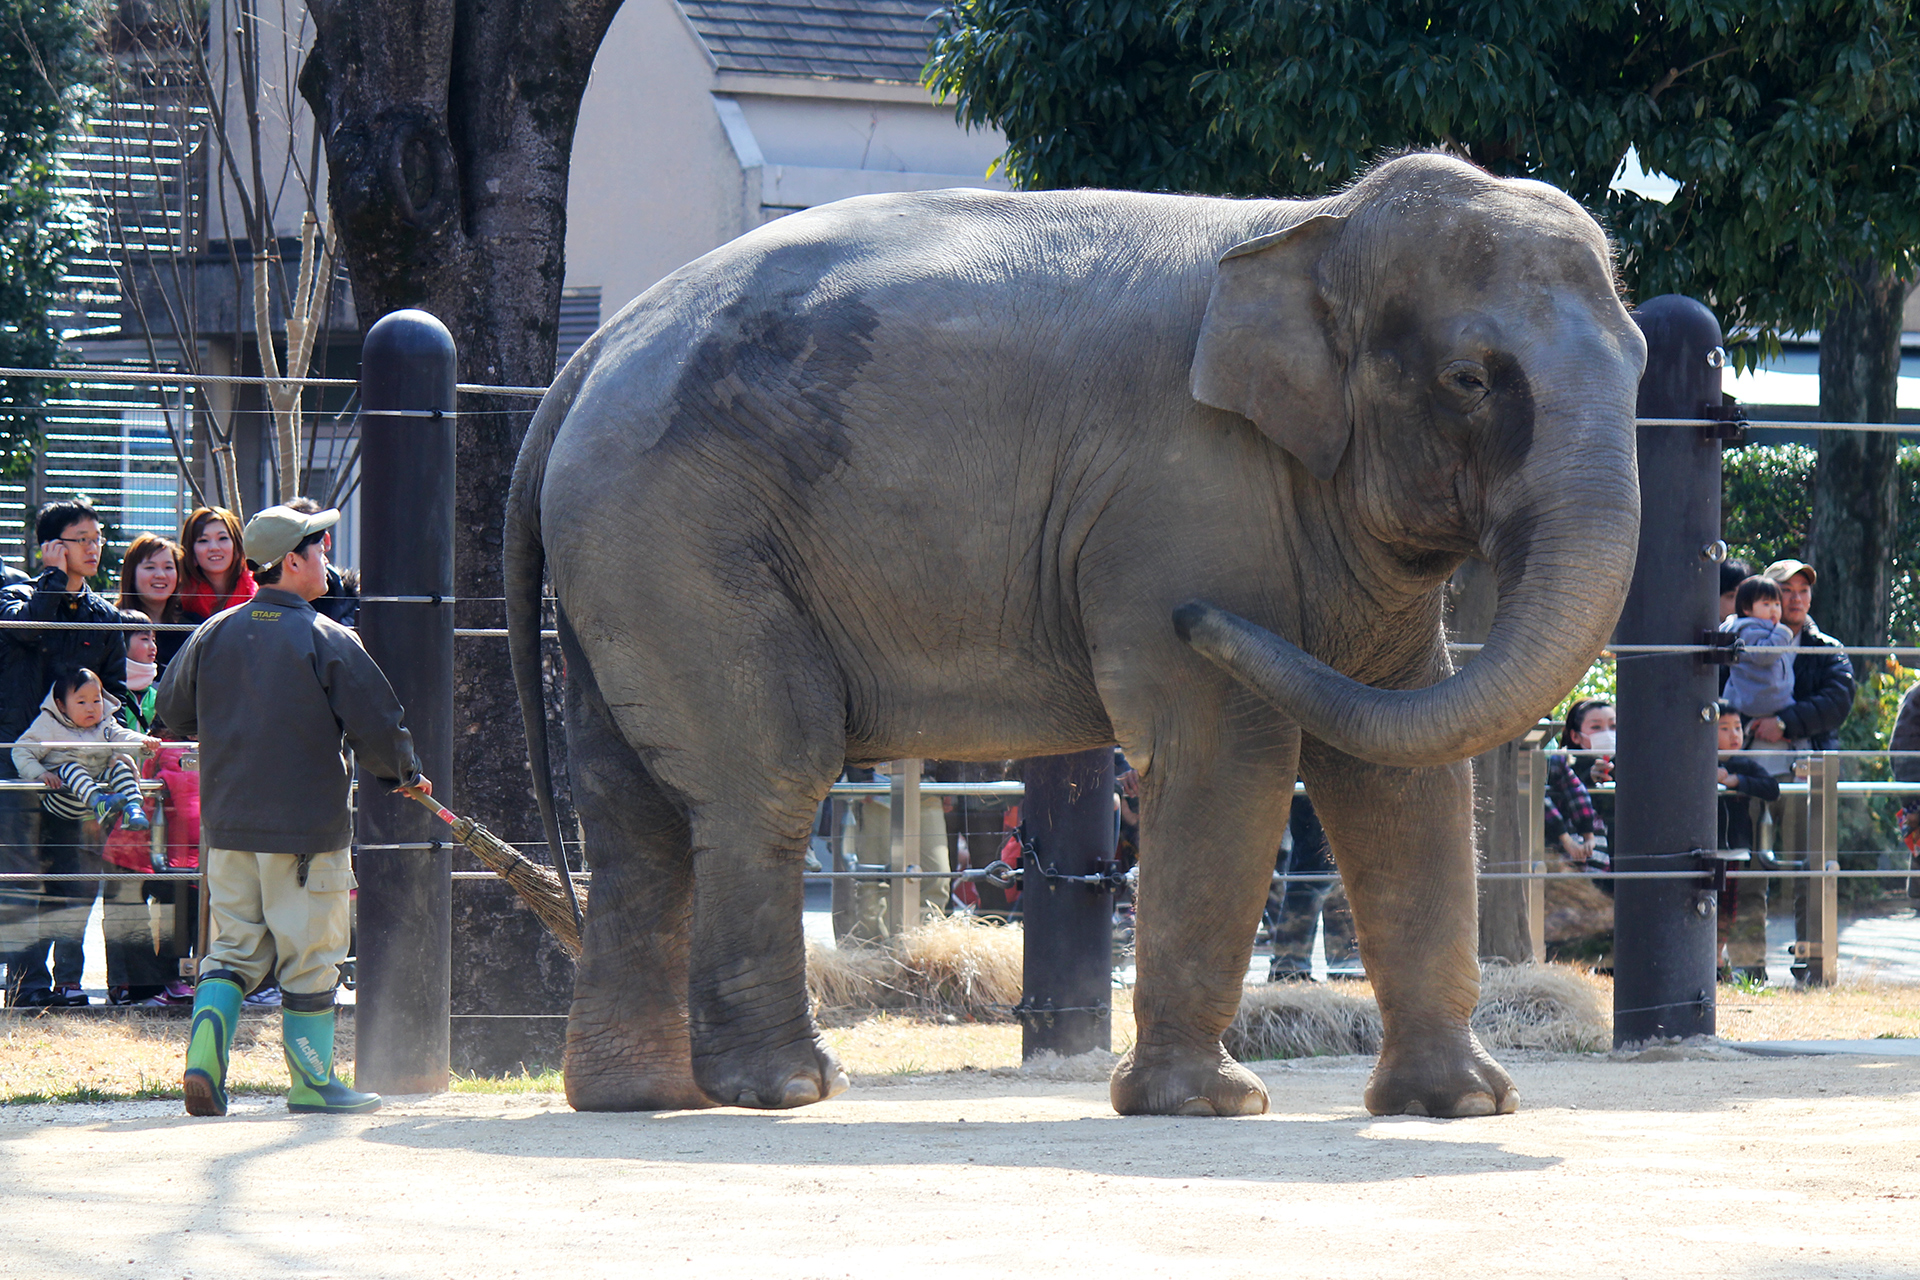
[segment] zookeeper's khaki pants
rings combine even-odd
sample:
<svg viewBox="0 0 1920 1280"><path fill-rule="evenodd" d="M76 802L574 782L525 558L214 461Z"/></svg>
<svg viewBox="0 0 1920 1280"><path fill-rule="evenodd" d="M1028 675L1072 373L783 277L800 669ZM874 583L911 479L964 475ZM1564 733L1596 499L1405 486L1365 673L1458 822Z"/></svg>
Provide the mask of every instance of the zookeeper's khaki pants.
<svg viewBox="0 0 1920 1280"><path fill-rule="evenodd" d="M199 968L202 974L224 969L238 974L249 992L272 974L284 993L307 995L329 992L338 984L338 963L345 958L350 942L350 891L355 885L347 848L309 856L305 887L298 881L298 855L208 849L207 872L212 928L216 936Z"/></svg>

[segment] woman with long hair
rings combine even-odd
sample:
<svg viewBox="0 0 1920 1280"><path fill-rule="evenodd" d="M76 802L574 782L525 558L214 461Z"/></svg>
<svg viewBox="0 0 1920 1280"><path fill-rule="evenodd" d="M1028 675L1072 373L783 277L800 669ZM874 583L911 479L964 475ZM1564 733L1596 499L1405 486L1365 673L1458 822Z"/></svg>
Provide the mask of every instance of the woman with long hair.
<svg viewBox="0 0 1920 1280"><path fill-rule="evenodd" d="M251 599L258 588L245 562L241 523L235 513L222 507L204 507L196 509L185 522L180 540L185 556L185 566L178 599L189 621L201 621L221 611Z"/></svg>
<svg viewBox="0 0 1920 1280"><path fill-rule="evenodd" d="M185 558L180 546L171 539L149 532L144 532L135 538L124 555L119 578L120 588L117 607L124 612L137 611L156 623L178 624L191 621L185 614L179 598ZM185 641L188 632L163 630L154 633L158 653L157 666L161 672Z"/></svg>

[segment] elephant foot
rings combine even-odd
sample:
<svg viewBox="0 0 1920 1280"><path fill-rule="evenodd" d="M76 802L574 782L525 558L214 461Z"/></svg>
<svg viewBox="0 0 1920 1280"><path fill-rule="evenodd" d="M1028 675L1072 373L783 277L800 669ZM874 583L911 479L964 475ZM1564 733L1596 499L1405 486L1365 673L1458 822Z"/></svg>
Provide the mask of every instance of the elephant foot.
<svg viewBox="0 0 1920 1280"><path fill-rule="evenodd" d="M1404 1047L1385 1047L1368 1082L1364 1098L1368 1111L1375 1115L1407 1115L1455 1118L1515 1113L1519 1094L1507 1072L1483 1049L1470 1031L1463 1042L1443 1044L1426 1043Z"/></svg>
<svg viewBox="0 0 1920 1280"><path fill-rule="evenodd" d="M816 1034L805 1040L771 1049L744 1049L695 1055L693 1069L700 1087L713 1104L762 1109L788 1109L826 1100L849 1088L848 1076L834 1054Z"/></svg>
<svg viewBox="0 0 1920 1280"><path fill-rule="evenodd" d="M1215 1042L1210 1052L1188 1049L1134 1047L1119 1063L1110 1080L1110 1098L1117 1113L1127 1115L1235 1116L1264 1114L1268 1109L1268 1094L1263 1083Z"/></svg>
<svg viewBox="0 0 1920 1280"><path fill-rule="evenodd" d="M601 1035L570 1025L563 1072L566 1096L575 1111L651 1111L704 1109L714 1105L695 1082L683 1026L680 1036L680 1054L663 1057L657 1049L645 1050L626 1042L628 1037Z"/></svg>

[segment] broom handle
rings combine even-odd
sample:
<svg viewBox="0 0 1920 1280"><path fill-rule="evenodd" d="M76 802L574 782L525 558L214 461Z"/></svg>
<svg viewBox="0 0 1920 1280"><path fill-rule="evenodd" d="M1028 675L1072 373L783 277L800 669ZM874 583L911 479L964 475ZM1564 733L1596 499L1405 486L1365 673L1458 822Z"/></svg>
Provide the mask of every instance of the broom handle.
<svg viewBox="0 0 1920 1280"><path fill-rule="evenodd" d="M434 799L426 794L418 792L402 792L427 808L443 821L451 825L457 821L457 816Z"/></svg>

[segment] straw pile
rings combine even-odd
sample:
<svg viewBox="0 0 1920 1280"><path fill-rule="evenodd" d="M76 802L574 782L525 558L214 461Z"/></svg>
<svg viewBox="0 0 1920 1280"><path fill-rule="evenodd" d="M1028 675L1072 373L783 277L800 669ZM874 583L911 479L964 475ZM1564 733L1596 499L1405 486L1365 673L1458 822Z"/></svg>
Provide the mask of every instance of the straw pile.
<svg viewBox="0 0 1920 1280"><path fill-rule="evenodd" d="M1020 998L1023 936L1019 926L986 924L964 915L932 920L883 946L839 948L808 946L808 985L816 1010L822 1014L882 1009L929 1015L1001 1020Z"/></svg>
<svg viewBox="0 0 1920 1280"><path fill-rule="evenodd" d="M1480 1001L1472 1019L1474 1030L1488 1050L1533 1049L1563 1052L1602 1052L1611 1045L1611 1024L1604 986L1588 974L1562 965L1487 965L1483 967ZM1251 987L1243 994L1240 1011L1222 1039L1230 1054L1242 1060L1378 1053L1382 1027L1374 1000L1315 985L1301 983Z"/></svg>

